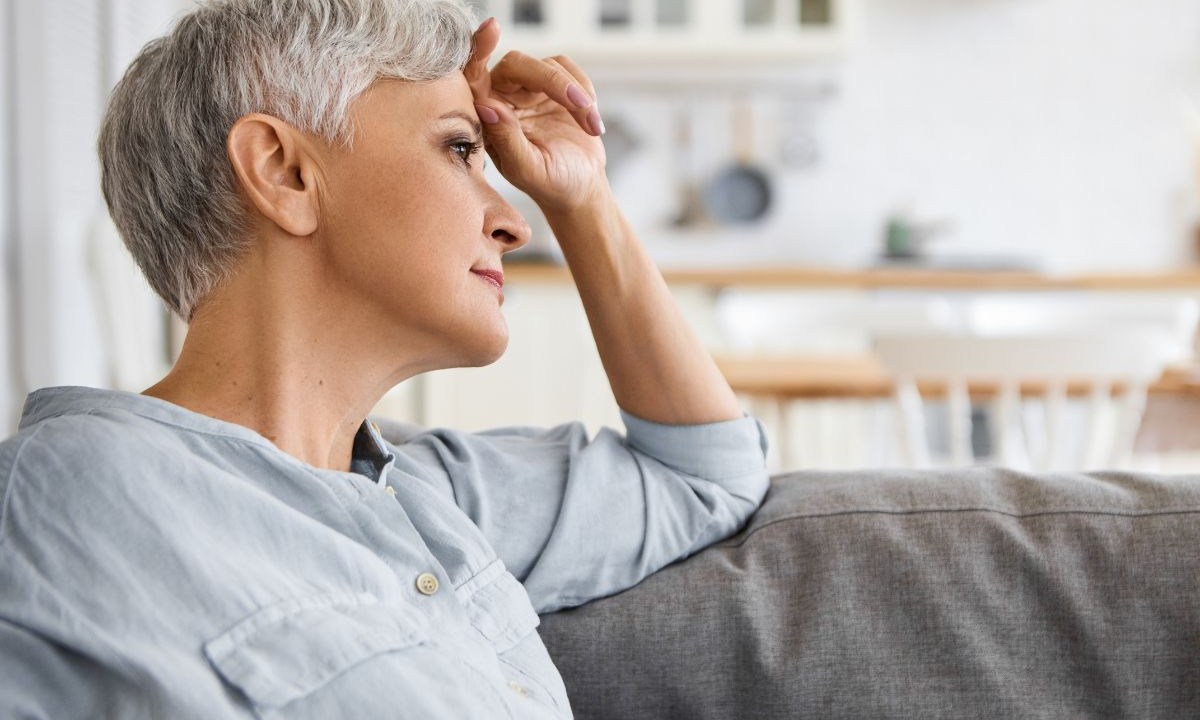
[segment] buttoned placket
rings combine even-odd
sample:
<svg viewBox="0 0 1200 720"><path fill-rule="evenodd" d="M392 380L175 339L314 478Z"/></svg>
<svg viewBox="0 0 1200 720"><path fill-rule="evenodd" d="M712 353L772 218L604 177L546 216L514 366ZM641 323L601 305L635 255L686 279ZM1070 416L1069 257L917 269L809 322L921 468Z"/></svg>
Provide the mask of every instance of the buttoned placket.
<svg viewBox="0 0 1200 720"><path fill-rule="evenodd" d="M417 589L417 602L426 603L426 610L432 615L446 613L456 616L459 621L466 622L466 617L461 615L465 610L451 592L442 591L443 579L448 577L446 571L432 555L401 504L396 499L396 491L389 483L390 471L394 463L394 455L388 451L377 424L371 421L367 426L367 432L386 461L379 470L379 475L374 481L375 486L383 489L388 499L381 504L373 500L371 488L363 488L368 507L379 511L370 530L361 523L363 533L369 534L382 527L385 532L412 535L415 541L414 546L424 548L430 565L428 570L418 572L409 587ZM519 683L510 680L506 686L517 697L531 699L531 691ZM395 563L389 559L377 544L372 544L372 549L395 570Z"/></svg>
<svg viewBox="0 0 1200 720"><path fill-rule="evenodd" d="M378 476L375 480L377 486L382 487L386 494L394 500L396 493L395 489L388 484L388 479L395 460L394 455L388 451L387 447L383 440L378 424L372 421L367 424L367 433L382 457L387 459L378 471ZM417 590L421 595L427 597L435 595L439 590L441 583L434 571L423 571L416 576L414 583ZM410 520L407 525L412 528ZM405 520L409 520L405 512ZM419 536L413 527L413 532ZM424 546L423 542L419 545Z"/></svg>

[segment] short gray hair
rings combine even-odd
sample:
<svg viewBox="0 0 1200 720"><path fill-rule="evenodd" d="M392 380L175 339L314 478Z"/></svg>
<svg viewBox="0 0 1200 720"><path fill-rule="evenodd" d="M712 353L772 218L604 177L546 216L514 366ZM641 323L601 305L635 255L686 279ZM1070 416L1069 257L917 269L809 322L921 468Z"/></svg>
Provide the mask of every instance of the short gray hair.
<svg viewBox="0 0 1200 720"><path fill-rule="evenodd" d="M227 134L237 119L253 111L272 115L331 144L352 145L353 135L348 116L349 104L379 77L428 82L462 69L469 56L475 17L462 0L209 0L179 19L170 33L145 45L112 92L98 138L102 190L115 226L152 287L178 316L189 321L198 302L230 276L237 261L250 244L249 222L226 151Z"/></svg>

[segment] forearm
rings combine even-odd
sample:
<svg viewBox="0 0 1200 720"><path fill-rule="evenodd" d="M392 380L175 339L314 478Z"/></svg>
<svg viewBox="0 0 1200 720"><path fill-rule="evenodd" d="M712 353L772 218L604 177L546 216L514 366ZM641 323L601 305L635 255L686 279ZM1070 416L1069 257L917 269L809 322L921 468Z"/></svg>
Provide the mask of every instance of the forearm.
<svg viewBox="0 0 1200 720"><path fill-rule="evenodd" d="M656 266L605 188L599 199L569 213L547 212L547 219L558 240L582 300L609 381L619 406L628 412L643 419L666 424L695 424L739 418L743 415L734 394L704 346L687 323Z"/></svg>

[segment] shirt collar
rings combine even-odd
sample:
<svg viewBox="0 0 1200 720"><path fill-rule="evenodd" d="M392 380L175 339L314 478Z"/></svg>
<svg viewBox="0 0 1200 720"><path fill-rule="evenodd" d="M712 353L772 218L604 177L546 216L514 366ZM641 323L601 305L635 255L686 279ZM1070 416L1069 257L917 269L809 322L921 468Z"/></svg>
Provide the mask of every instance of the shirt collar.
<svg viewBox="0 0 1200 720"><path fill-rule="evenodd" d="M61 386L35 390L27 396L19 425L20 430L56 416L88 414L103 410L124 411L193 431L236 438L264 446L283 454L271 441L249 428L201 414L163 400L132 392L73 386ZM373 422L364 421L356 433L352 448L351 471L365 476L382 485L395 458ZM314 470L325 472L330 471L306 465Z"/></svg>

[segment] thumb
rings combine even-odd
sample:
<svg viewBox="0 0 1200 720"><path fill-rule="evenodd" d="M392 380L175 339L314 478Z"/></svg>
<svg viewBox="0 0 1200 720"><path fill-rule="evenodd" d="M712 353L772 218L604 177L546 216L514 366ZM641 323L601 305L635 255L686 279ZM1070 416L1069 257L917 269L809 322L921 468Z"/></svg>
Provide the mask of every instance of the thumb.
<svg viewBox="0 0 1200 720"><path fill-rule="evenodd" d="M475 107L483 128L485 146L501 174L520 189L528 178L538 158L536 150L526 137L514 112L506 103L496 100L475 100Z"/></svg>

